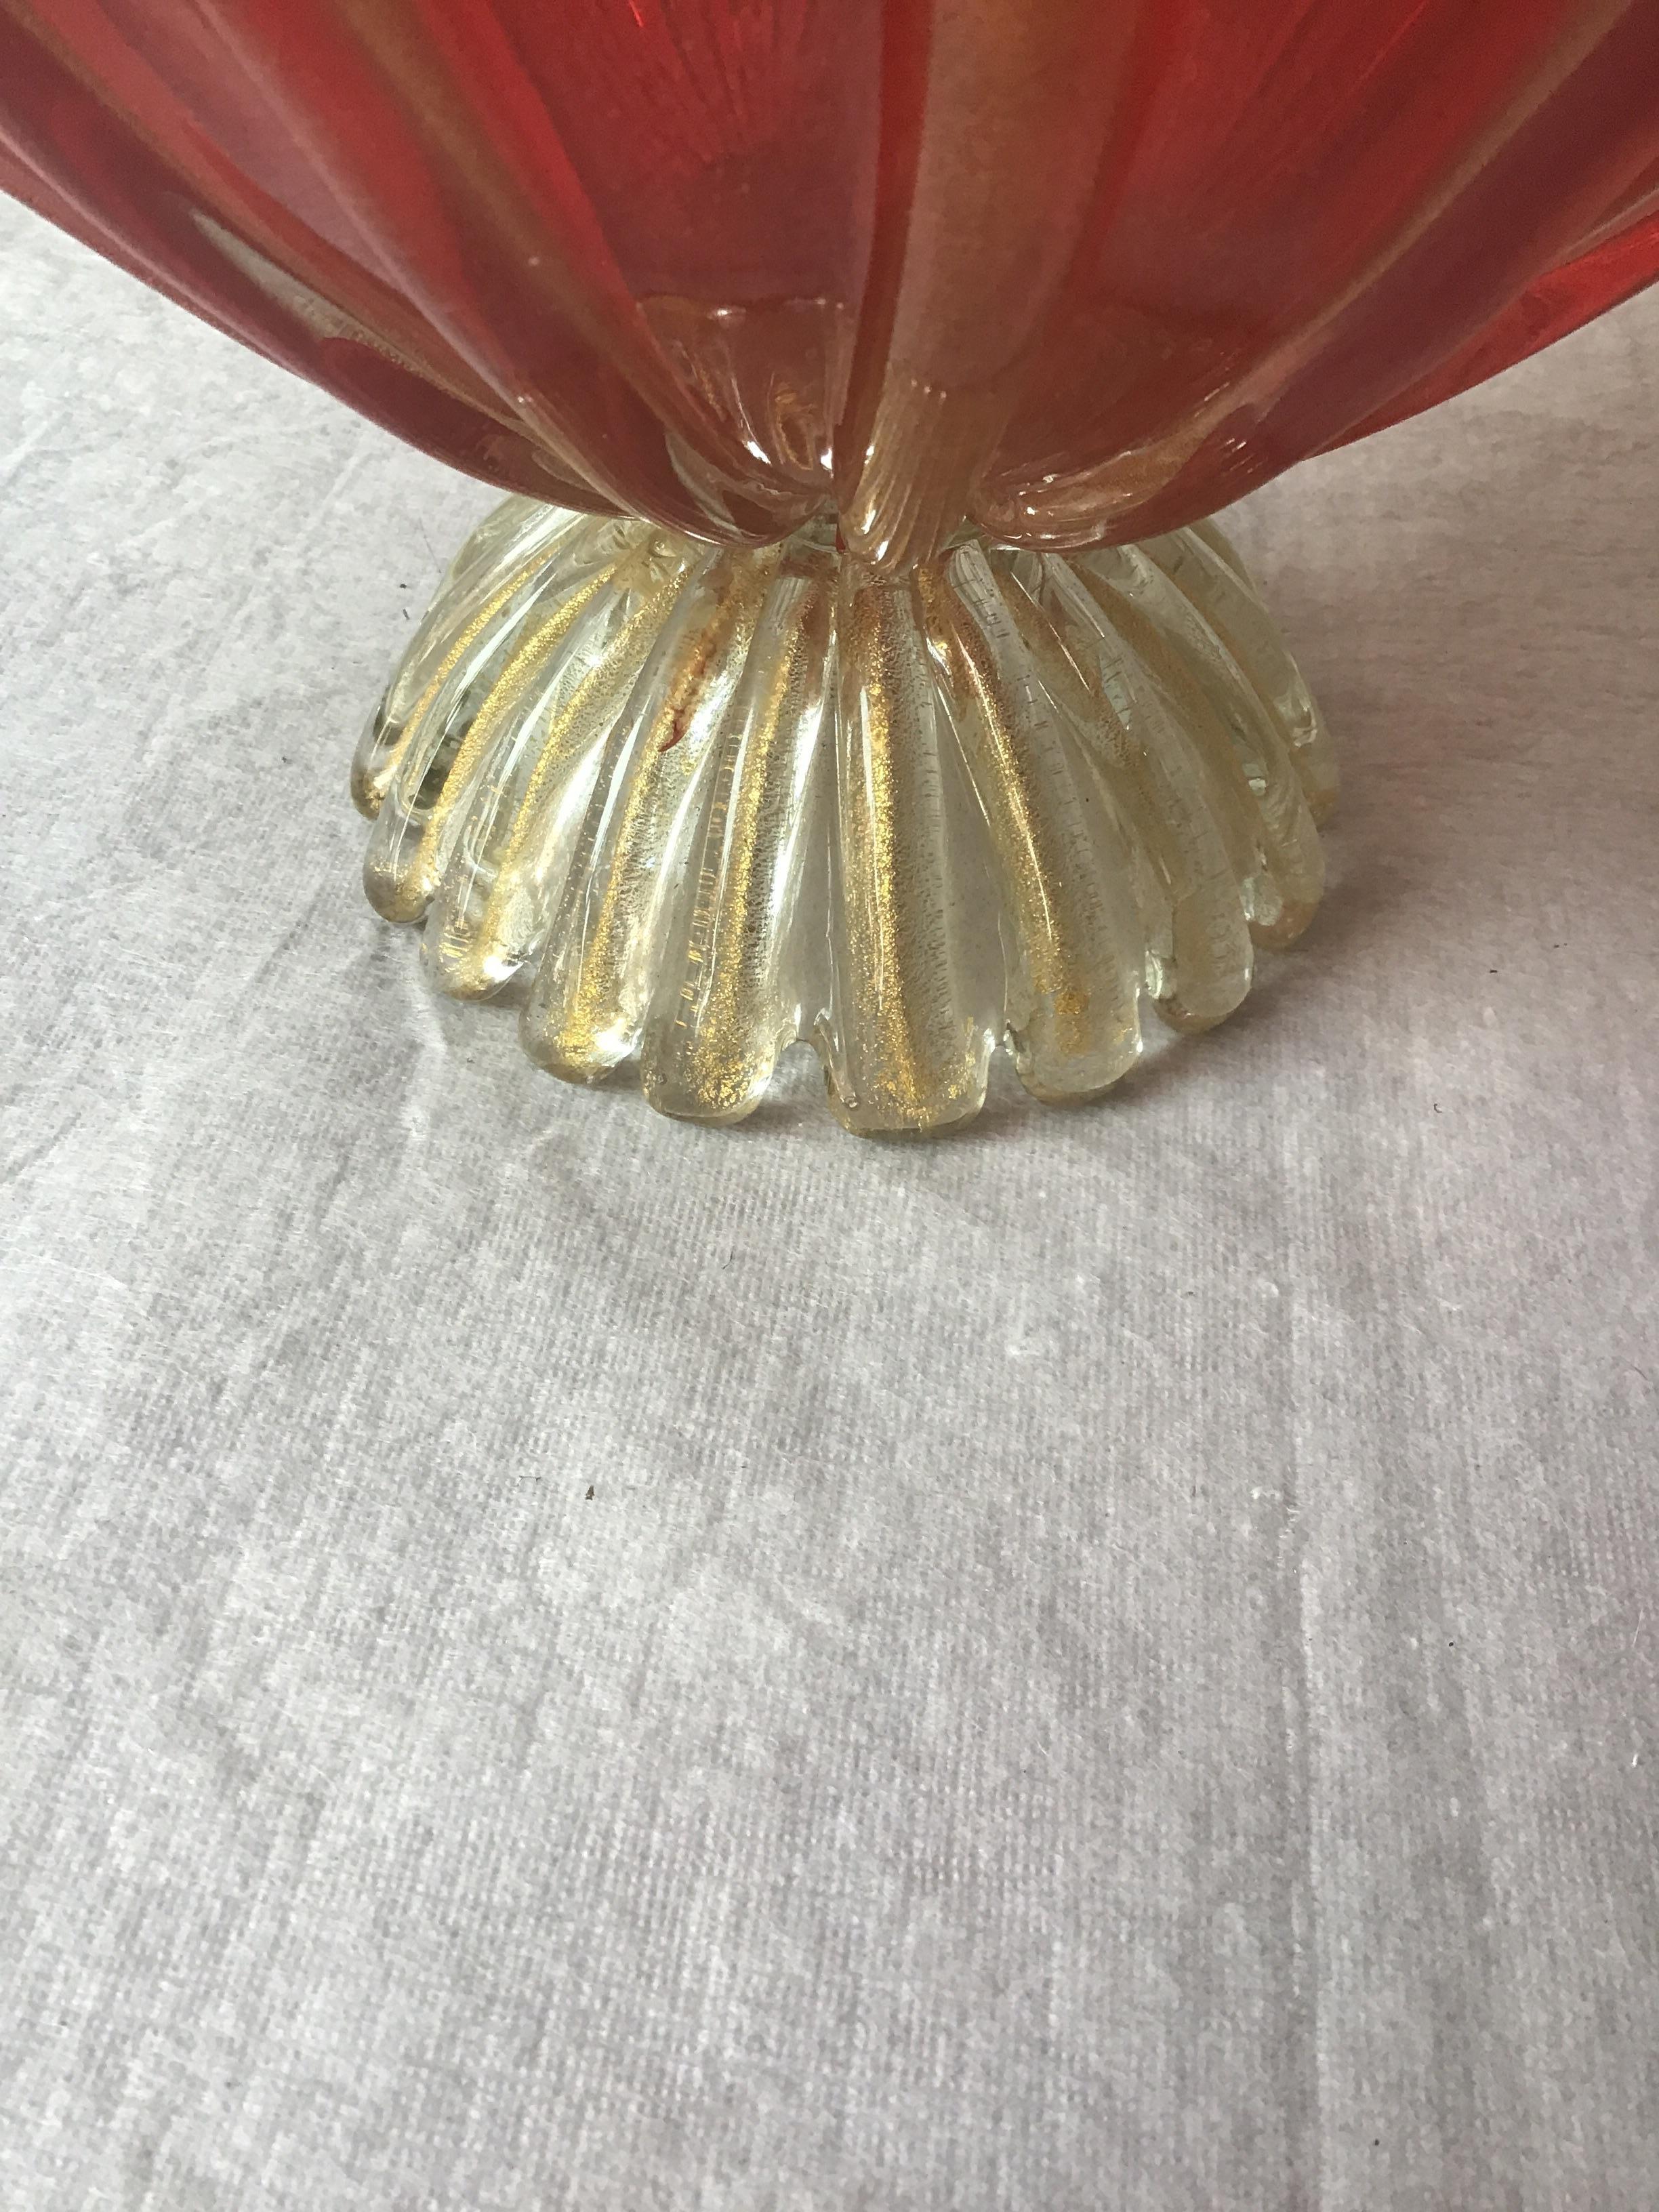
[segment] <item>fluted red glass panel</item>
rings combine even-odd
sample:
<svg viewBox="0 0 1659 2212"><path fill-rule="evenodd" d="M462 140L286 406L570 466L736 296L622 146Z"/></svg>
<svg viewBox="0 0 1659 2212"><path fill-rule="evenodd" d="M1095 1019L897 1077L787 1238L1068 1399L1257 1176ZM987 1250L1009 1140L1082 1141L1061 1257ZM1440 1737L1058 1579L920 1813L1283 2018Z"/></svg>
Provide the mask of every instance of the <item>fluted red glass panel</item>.
<svg viewBox="0 0 1659 2212"><path fill-rule="evenodd" d="M0 0L0 183L129 270L434 453L495 483L580 507L631 510L702 536L758 542L832 506L851 544L887 564L925 555L968 517L1012 543L1067 547L1164 532L1223 505L1298 459L1432 404L1573 328L1659 275L1659 0Z"/></svg>

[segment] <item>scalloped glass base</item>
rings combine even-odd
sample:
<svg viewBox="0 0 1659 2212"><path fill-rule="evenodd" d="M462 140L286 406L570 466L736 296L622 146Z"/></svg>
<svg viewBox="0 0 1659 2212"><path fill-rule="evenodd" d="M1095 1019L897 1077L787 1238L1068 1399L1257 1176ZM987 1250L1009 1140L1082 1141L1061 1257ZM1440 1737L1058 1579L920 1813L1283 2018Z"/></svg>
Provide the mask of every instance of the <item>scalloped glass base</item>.
<svg viewBox="0 0 1659 2212"><path fill-rule="evenodd" d="M424 926L424 954L439 987L459 998L516 995L525 1048L544 1068L585 1084L630 1066L659 1111L714 1123L736 1121L757 1105L784 1047L810 1038L823 1060L832 1110L860 1133L939 1130L980 1109L993 1049L1006 1045L1026 1087L1046 1102L1094 1098L1123 1076L1141 1053L1143 1004L1177 1030L1205 1029L1236 1008L1250 985L1254 945L1284 945L1307 924L1323 883L1316 824L1335 797L1331 749L1310 695L1234 551L1207 523L1139 546L1045 556L966 538L903 579L877 578L838 550L827 525L761 550L715 549L635 520L595 520L511 498L463 546L363 737L354 768L353 798L374 822L364 878L382 915Z"/></svg>

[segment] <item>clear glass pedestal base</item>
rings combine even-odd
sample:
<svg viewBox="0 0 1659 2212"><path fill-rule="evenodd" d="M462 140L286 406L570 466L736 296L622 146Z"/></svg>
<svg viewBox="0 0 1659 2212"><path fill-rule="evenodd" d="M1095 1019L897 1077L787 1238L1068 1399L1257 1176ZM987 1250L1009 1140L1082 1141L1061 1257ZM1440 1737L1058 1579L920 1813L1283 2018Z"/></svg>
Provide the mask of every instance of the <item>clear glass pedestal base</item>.
<svg viewBox="0 0 1659 2212"><path fill-rule="evenodd" d="M1142 1052L1144 1008L1179 1030L1203 1030L1234 1010L1250 986L1254 947L1289 943L1312 916L1323 882L1316 824L1335 798L1331 746L1307 690L1235 553L1207 523L1134 547L1045 556L966 538L903 579L877 577L838 551L828 526L762 550L714 549L638 521L592 519L511 498L463 546L362 738L353 771L354 799L374 821L364 878L379 913L424 926L424 953L437 985L457 998L517 997L525 1048L551 1073L585 1084L632 1068L653 1107L708 1123L735 1122L757 1105L784 1047L809 1038L822 1058L832 1111L859 1133L937 1131L979 1111L993 1050L1006 1046L1029 1091L1056 1103L1098 1097Z"/></svg>

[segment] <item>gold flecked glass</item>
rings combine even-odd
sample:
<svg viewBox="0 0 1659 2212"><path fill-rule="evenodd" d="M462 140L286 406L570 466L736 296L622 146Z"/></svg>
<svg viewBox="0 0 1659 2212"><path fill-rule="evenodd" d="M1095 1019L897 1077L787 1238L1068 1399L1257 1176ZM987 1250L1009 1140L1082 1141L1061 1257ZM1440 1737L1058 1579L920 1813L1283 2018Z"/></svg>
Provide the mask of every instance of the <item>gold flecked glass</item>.
<svg viewBox="0 0 1659 2212"><path fill-rule="evenodd" d="M738 1121L758 1103L782 1049L800 1039L816 1047L836 1118L861 1134L936 1131L976 1114L999 1045L1035 1097L1055 1103L1098 1097L1137 1061L1148 1009L1176 1030L1203 1030L1231 1012L1249 989L1255 947L1288 944L1311 917L1323 882L1316 824L1335 797L1331 749L1316 708L1236 553L1211 523L1131 545L1063 554L1000 547L971 530L899 576L843 553L826 521L761 550L708 545L642 520L580 515L514 496L463 547L363 736L353 794L374 823L364 876L371 901L388 919L423 922L426 960L439 987L458 998L514 997L526 1050L551 1073L585 1084L631 1068L659 1111L713 1124Z"/></svg>

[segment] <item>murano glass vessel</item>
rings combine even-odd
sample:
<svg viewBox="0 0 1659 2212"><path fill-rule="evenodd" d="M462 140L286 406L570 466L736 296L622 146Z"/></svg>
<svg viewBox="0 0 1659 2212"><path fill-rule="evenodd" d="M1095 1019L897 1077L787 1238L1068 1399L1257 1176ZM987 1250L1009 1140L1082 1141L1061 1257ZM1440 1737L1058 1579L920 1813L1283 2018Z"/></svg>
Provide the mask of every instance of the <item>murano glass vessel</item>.
<svg viewBox="0 0 1659 2212"><path fill-rule="evenodd" d="M508 496L461 550L361 740L352 791L372 823L365 879L380 914L421 925L433 978L458 997L512 996L532 1058L580 1083L629 1067L662 1111L722 1123L753 1109L786 1045L814 1044L840 1121L860 1133L929 1131L974 1115L999 1046L1040 1099L1094 1097L1134 1063L1146 1018L1202 1030L1239 1004L1257 947L1287 944L1315 912L1334 771L1318 713L1240 560L1208 516L1295 462L1431 406L1601 312L1659 274L1659 0L0 0L0 184L175 300Z"/></svg>

